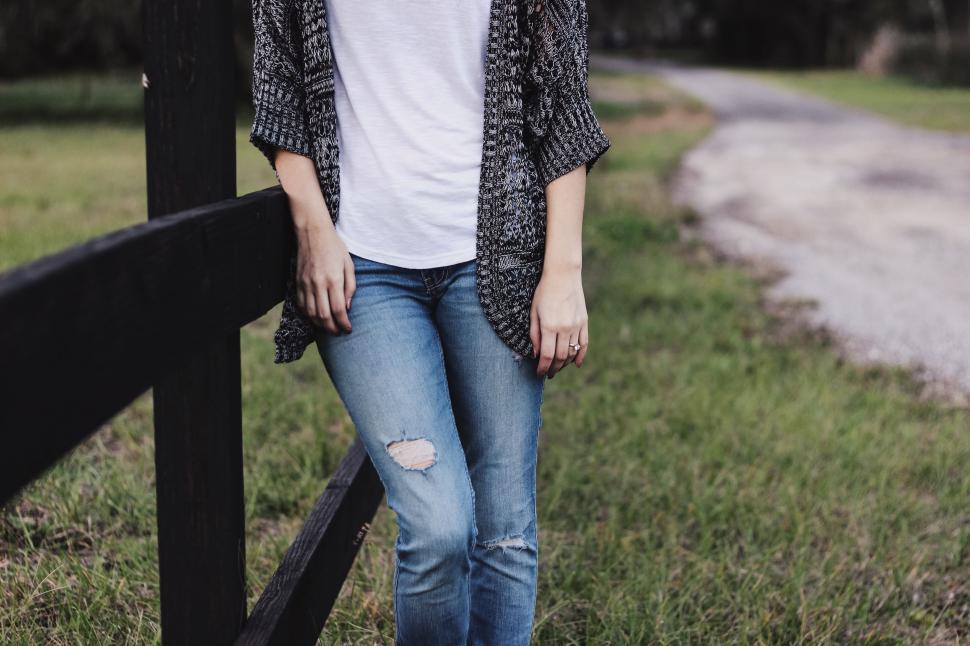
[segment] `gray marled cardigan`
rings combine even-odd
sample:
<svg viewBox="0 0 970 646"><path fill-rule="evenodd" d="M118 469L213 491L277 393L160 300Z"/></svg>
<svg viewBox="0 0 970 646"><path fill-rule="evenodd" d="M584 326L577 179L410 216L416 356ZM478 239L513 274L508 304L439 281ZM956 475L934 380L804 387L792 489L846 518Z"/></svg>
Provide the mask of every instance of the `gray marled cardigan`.
<svg viewBox="0 0 970 646"><path fill-rule="evenodd" d="M542 272L546 222L545 186L552 180L586 163L586 173L611 144L592 110L587 87L587 0L492 0L487 48L484 120L476 250L478 294L485 313L500 338L516 352L530 355L529 316L532 297ZM274 151L279 147L311 158L315 163L319 182L333 222L339 217L339 172L332 58L324 0L252 0L255 41L252 90L255 113L249 140L267 156L275 172ZM298 360L313 340L312 322L297 309L294 255L280 323L275 335L277 364Z"/></svg>

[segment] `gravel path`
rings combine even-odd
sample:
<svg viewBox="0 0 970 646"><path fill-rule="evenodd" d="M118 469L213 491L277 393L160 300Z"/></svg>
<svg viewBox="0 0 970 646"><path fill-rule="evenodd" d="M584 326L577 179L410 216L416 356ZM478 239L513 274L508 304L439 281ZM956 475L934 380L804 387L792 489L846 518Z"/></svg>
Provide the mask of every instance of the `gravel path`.
<svg viewBox="0 0 970 646"><path fill-rule="evenodd" d="M675 196L703 215L703 235L727 254L766 262L783 270L786 276L774 287L771 296L778 299L809 299L817 304L809 318L833 331L855 358L903 364L920 370L925 377L970 393L970 136L927 131L899 125L874 115L727 72L593 56L590 64L600 68L650 71L706 103L718 115L719 124L712 135L687 155L675 182Z"/></svg>

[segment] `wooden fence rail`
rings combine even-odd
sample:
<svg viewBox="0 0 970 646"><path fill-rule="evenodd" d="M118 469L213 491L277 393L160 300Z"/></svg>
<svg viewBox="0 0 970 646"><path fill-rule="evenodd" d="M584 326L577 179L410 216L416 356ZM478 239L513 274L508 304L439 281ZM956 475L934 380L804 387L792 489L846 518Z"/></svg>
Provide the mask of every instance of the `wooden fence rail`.
<svg viewBox="0 0 970 646"><path fill-rule="evenodd" d="M152 220L90 241L12 271L0 277L0 354L4 368L0 373L0 423L8 449L0 453L0 493L10 495L154 384L155 380L219 338L258 318L283 298L285 255L291 247L286 197L278 187Z"/></svg>

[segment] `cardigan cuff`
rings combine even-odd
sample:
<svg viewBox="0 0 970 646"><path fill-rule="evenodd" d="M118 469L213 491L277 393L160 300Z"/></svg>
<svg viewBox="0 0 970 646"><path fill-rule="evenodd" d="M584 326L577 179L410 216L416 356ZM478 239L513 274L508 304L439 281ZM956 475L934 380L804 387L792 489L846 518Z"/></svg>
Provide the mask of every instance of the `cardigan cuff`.
<svg viewBox="0 0 970 646"><path fill-rule="evenodd" d="M303 107L303 96L301 90L265 71L260 70L255 73L253 84L253 103L255 112L249 140L255 146L265 155L274 171L276 171L274 157L276 149L284 149L311 158L310 138L306 134Z"/></svg>
<svg viewBox="0 0 970 646"><path fill-rule="evenodd" d="M582 92L567 92L560 94L556 110L543 138L539 141L537 166L541 185L545 187L552 181L585 163L587 175L601 156L610 148L611 142L605 133L596 117L589 96Z"/></svg>

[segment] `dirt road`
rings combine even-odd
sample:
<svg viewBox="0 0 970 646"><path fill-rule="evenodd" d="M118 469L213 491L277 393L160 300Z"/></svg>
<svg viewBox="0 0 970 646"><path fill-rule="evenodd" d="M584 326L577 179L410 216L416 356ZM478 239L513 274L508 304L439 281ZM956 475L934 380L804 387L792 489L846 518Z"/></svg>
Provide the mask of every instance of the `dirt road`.
<svg viewBox="0 0 970 646"><path fill-rule="evenodd" d="M719 125L709 138L687 155L675 182L675 196L704 215L703 235L728 254L763 261L782 269L786 275L771 291L776 299L808 299L818 304L809 316L833 332L855 358L910 365L930 378L970 393L970 136L933 132L898 125L871 114L727 72L592 56L591 66L653 72L706 103L718 115Z"/></svg>

